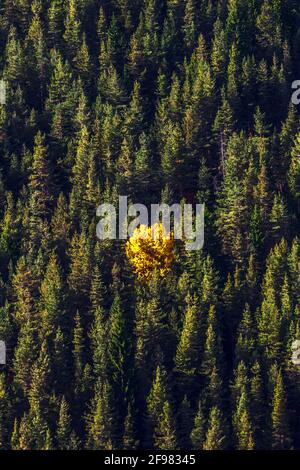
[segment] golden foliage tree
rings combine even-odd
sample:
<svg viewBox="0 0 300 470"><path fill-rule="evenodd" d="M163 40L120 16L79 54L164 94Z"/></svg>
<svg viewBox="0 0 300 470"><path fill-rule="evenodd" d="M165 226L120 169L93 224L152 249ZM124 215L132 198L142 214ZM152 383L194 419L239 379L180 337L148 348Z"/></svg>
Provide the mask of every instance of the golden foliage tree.
<svg viewBox="0 0 300 470"><path fill-rule="evenodd" d="M153 272L158 272L161 277L165 277L170 269L174 260L174 239L172 233L167 233L161 222L160 224L156 224L151 227L144 225L136 228L132 236L126 244L126 254L139 279L146 282L151 278Z"/></svg>

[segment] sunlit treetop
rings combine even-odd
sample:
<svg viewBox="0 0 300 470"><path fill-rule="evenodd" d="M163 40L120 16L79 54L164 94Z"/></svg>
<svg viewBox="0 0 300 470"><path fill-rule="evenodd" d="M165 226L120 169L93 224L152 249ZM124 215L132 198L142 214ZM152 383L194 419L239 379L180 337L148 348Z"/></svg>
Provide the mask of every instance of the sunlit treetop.
<svg viewBox="0 0 300 470"><path fill-rule="evenodd" d="M146 282L149 281L154 272L158 272L161 277L165 277L170 270L174 260L174 240L172 232L171 233L167 233L162 224L156 224L151 227L144 225L136 228L132 236L126 244L126 254L135 272L139 279Z"/></svg>

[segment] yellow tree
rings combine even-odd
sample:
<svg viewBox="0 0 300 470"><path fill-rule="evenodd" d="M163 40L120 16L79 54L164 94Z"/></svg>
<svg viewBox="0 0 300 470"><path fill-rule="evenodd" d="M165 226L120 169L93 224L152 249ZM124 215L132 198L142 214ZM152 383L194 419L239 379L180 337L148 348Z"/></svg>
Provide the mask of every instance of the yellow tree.
<svg viewBox="0 0 300 470"><path fill-rule="evenodd" d="M135 230L132 236L128 241L126 245L126 254L135 272L140 280L145 281L149 281L154 271L158 272L161 277L165 277L171 268L174 258L174 239L172 233L167 233L162 224L156 224L151 227L142 225Z"/></svg>

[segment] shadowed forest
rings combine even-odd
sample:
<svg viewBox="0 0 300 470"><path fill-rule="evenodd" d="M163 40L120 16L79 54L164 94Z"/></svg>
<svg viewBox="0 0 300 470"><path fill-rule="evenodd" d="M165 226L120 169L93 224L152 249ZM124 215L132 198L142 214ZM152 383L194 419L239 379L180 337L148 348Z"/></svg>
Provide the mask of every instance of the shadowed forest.
<svg viewBox="0 0 300 470"><path fill-rule="evenodd" d="M295 0L2 0L0 6L0 77L6 84L6 103L0 105L0 338L7 346L6 365L0 365L0 449L88 449L205 449L300 449L300 371L292 362L292 343L300 337L300 123L297 106L292 104L292 82L300 78L300 2ZM103 203L118 204L118 195L127 195L131 203L205 203L205 244L201 251L186 251L182 242L175 241L169 269L162 272L154 269L143 278L137 275L126 253L126 241L96 239L97 207Z"/></svg>

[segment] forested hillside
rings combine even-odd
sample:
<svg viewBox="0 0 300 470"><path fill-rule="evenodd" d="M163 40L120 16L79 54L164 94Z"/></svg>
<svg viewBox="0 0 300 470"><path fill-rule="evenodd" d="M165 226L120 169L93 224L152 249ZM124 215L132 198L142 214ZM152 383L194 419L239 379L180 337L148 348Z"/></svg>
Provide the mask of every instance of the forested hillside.
<svg viewBox="0 0 300 470"><path fill-rule="evenodd" d="M291 361L291 345L300 335L300 124L297 106L291 104L292 82L300 78L300 3L295 0L2 0L0 7L0 77L6 82L6 104L0 105L0 337L7 345L7 364L0 366L0 449L300 449L300 371ZM180 242L175 243L175 259L166 277L154 271L145 283L137 277L126 256L125 241L101 241L96 238L97 208L102 202L117 203L119 195L128 195L131 203L206 203L205 242L202 251L186 251Z"/></svg>

